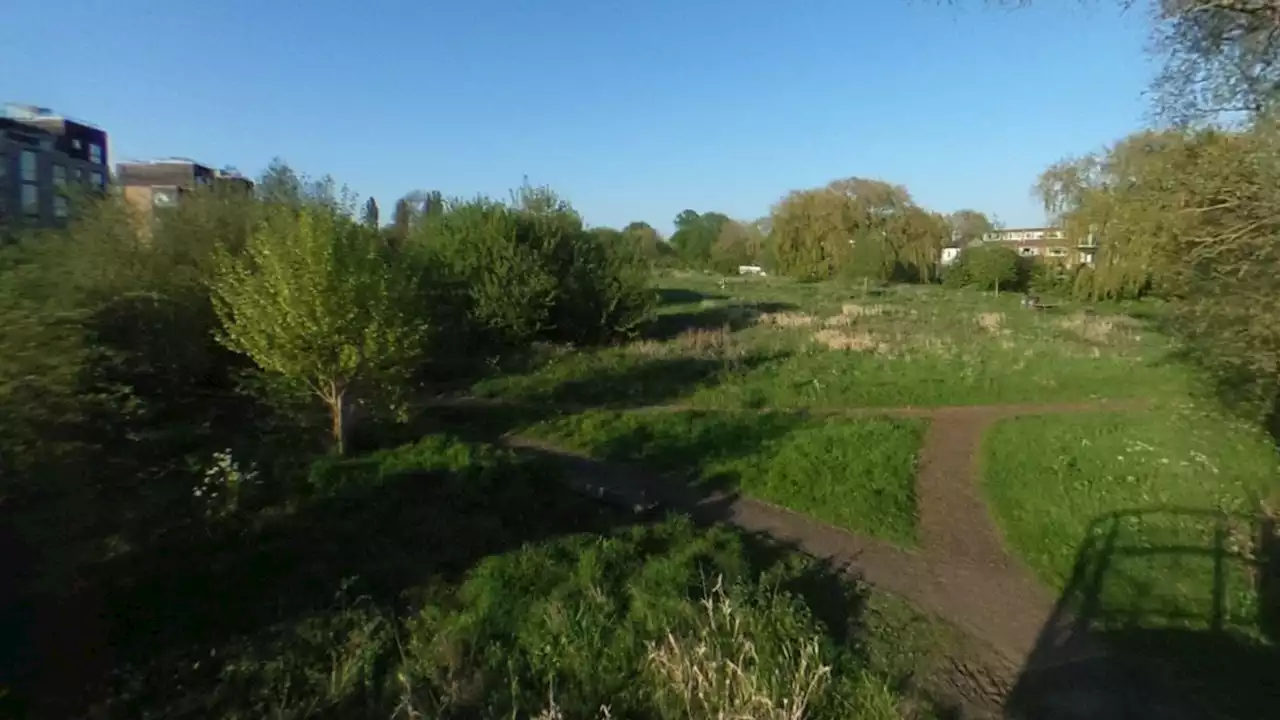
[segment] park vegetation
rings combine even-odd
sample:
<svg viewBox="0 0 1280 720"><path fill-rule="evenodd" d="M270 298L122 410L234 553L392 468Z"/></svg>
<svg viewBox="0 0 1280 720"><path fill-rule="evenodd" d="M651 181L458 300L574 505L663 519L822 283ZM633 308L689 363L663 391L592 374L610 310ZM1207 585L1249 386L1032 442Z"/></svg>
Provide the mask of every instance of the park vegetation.
<svg viewBox="0 0 1280 720"><path fill-rule="evenodd" d="M273 162L250 195L212 186L146 218L117 196L77 198L67 228L6 234L0 264L0 551L13 571L0 593L0 712L17 716L228 717L893 717L904 678L876 665L874 629L855 617L868 591L812 561L722 527L702 530L680 517L652 523L562 491L554 468L422 411L426 400L448 390L495 387L541 406L575 392L608 397L693 378L729 379L693 390L694 401L736 409L812 405L823 399L927 405L945 391L961 402L1095 391L1103 374L1127 393L1146 391L1132 371L1146 346L1139 331L1080 313L1055 321L1022 319L966 291L949 314L922 292L883 306L851 295L890 282L990 290L1045 289L1078 304L1158 298L1160 326L1252 420L1274 420L1280 391L1280 131L1275 100L1280 10L1269 1L1159 2L1155 32L1166 61L1156 93L1169 123L1047 168L1036 189L1071 243L1097 239L1093 266L1029 265L1011 250L980 242L996 225L979 211L931 212L895 183L856 176L786 193L763 219L736 220L718 212L681 211L670 239L643 221L619 229L592 227L554 191L526 183L505 200L413 191L382 212L376 202ZM546 437L570 438L589 452L626 459L702 437L719 448L681 451L669 463L713 478L738 472L743 491L906 546L916 539L911 463L924 426L914 422L756 426L673 414L643 420L602 413L530 423ZM755 304L718 307L717 325L664 333L655 270L733 275L754 264L823 295L821 315ZM877 481L872 493L838 483L795 502L806 460L863 443L880 449L847 457ZM1053 334L1072 334L1070 362L1027 364ZM738 330L781 353L795 339L790 357L759 359L735 346ZM600 356L650 372L582 377ZM781 462L724 449L745 439L786 452ZM1024 472L994 477L995 491L1022 503ZM1061 576L1067 533L1041 564ZM954 267L940 268L940 250L953 243L964 249ZM1264 487L1272 465L1257 461L1247 488ZM931 382L892 384L908 364ZM1020 346L1009 336L1018 323L1039 333Z"/></svg>

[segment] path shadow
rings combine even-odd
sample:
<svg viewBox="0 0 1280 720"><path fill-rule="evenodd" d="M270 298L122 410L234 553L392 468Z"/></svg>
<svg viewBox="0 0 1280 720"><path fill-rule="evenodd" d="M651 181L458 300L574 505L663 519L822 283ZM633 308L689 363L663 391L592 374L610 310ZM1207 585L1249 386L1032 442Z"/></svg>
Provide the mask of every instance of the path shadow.
<svg viewBox="0 0 1280 720"><path fill-rule="evenodd" d="M1280 544L1275 519L1188 508L1161 507L1127 510L1101 516L1093 522L1080 547L1072 577L1045 626L1008 702L1016 718L1258 718L1272 714L1280 701Z"/></svg>

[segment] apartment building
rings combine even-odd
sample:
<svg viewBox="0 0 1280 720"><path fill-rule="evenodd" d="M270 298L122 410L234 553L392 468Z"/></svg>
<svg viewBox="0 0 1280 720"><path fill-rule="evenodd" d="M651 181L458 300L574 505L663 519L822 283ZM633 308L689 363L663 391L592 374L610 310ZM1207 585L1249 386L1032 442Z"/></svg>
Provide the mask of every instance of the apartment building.
<svg viewBox="0 0 1280 720"><path fill-rule="evenodd" d="M1093 264L1097 249L1097 244L1092 234L1086 239L1076 243L1069 241L1065 232L1061 228L1044 227L1000 229L983 235L983 242L994 242L1006 244L1012 247L1023 257L1040 257L1078 264Z"/></svg>
<svg viewBox="0 0 1280 720"><path fill-rule="evenodd" d="M116 164L116 182L120 187L124 197L145 217L151 217L155 209L175 206L180 203L183 196L199 187L218 185L242 189L246 192L252 191L253 183L237 173L214 169L188 158L175 157L148 161L133 161Z"/></svg>
<svg viewBox="0 0 1280 720"><path fill-rule="evenodd" d="M106 132L92 125L60 115L47 108L17 103L1 103L0 108L0 220L50 226L62 223L69 214L68 199L74 185L99 190L105 189L109 179Z"/></svg>

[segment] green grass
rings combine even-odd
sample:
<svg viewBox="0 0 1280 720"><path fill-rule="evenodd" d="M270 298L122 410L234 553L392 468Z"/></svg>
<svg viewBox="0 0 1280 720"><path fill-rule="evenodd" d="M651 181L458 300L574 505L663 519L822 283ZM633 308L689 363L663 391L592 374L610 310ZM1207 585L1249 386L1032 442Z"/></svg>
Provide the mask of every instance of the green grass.
<svg viewBox="0 0 1280 720"><path fill-rule="evenodd" d="M915 542L917 513L914 483L916 460L925 427L923 421L894 419L806 420L790 414L715 412L641 413L593 411L547 421L524 430L526 434L553 440L603 459L636 462L657 470L687 474L692 481L715 487L726 486L834 525L907 545Z"/></svg>
<svg viewBox="0 0 1280 720"><path fill-rule="evenodd" d="M145 556L119 555L97 578L95 597L104 604L111 655L110 705L113 716L183 718L308 718L405 717L486 718L532 717L554 703L567 717L592 718L606 705L614 717L684 718L686 697L695 697L700 716L711 716L732 695L678 678L672 668L691 668L737 688L755 718L784 717L773 710L813 678L822 680L806 701L811 718L891 718L904 694L928 716L941 711L918 678L943 671L951 634L905 606L779 545L723 527L700 529L681 517L644 525L563 490L551 480L552 466L528 463L495 446L436 435L400 448L314 466L311 496L287 506L224 520ZM747 672L740 678L705 657L731 659ZM65 709L82 709L79 698L67 694ZM84 637L77 650L93 649L93 637Z"/></svg>
<svg viewBox="0 0 1280 720"><path fill-rule="evenodd" d="M1167 664L1185 689L1221 717L1260 718L1274 711L1274 669L1280 662L1280 556L1274 535L1269 542L1262 507L1268 503L1273 514L1280 498L1280 475L1275 446L1258 428L1185 405L1177 410L1028 418L1003 422L986 438L984 479L987 498L1009 544L1046 583L1061 593L1061 605L1123 653Z"/></svg>
<svg viewBox="0 0 1280 720"><path fill-rule="evenodd" d="M1156 305L1086 307L1068 302L1045 312L1020 309L1018 294L994 295L928 286L894 286L863 297L860 286L834 282L807 284L772 278L731 279L723 290L711 278L690 274L664 277L659 284L663 299L657 322L646 338L618 347L557 355L529 372L488 380L472 388L477 395L535 402L637 405L652 403L684 403L706 408L916 406L1072 401L1094 398L1185 397L1193 385L1193 374L1171 358L1175 348L1153 328Z"/></svg>
<svg viewBox="0 0 1280 720"><path fill-rule="evenodd" d="M1280 488L1280 472L1274 447L1259 431L1217 415L1184 408L1180 410L1026 418L1000 423L986 439L984 483L991 506L1009 544L1047 584L1061 591L1069 590L1080 550L1092 538L1101 549L1113 542L1116 550L1106 554L1096 611L1102 624L1135 625L1200 629L1212 626L1216 614L1224 627L1246 633L1256 631L1258 599L1249 562L1257 529L1253 519L1262 501ZM1215 608L1215 561L1220 556L1226 573ZM1221 524L1219 513L1229 514L1233 519Z"/></svg>

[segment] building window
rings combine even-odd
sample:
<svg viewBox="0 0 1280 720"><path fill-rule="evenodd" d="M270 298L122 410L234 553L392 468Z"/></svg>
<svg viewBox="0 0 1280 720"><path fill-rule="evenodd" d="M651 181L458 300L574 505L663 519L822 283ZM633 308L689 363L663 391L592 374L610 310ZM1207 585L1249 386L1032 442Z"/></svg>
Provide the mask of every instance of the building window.
<svg viewBox="0 0 1280 720"><path fill-rule="evenodd" d="M73 138L71 142L72 150L79 151L83 149L83 141L79 138Z"/></svg>
<svg viewBox="0 0 1280 720"><path fill-rule="evenodd" d="M90 184L96 187L101 188L105 187L104 174L97 171L90 172Z"/></svg>
<svg viewBox="0 0 1280 720"><path fill-rule="evenodd" d="M85 176L84 170L81 168L76 168L74 177L76 183L81 184L84 182Z"/></svg>
<svg viewBox="0 0 1280 720"><path fill-rule="evenodd" d="M1019 254L1024 257L1028 257L1036 255L1037 253L1036 249L1032 247L1023 247L1019 249Z"/></svg>
<svg viewBox="0 0 1280 720"><path fill-rule="evenodd" d="M103 164L103 149L98 143L89 143L89 160L95 164Z"/></svg>
<svg viewBox="0 0 1280 720"><path fill-rule="evenodd" d="M66 167L60 164L54 164L52 168L53 183L55 186L60 188L65 187L67 178L66 173Z"/></svg>
<svg viewBox="0 0 1280 720"><path fill-rule="evenodd" d="M21 154L20 170L21 178L24 182L38 182L38 156L33 150L23 150Z"/></svg>
<svg viewBox="0 0 1280 720"><path fill-rule="evenodd" d="M62 195L58 195L54 197L54 204L53 206L55 218L64 219L68 216L68 201L66 197Z"/></svg>
<svg viewBox="0 0 1280 720"><path fill-rule="evenodd" d="M1066 257L1068 253L1066 248L1055 247L1048 250L1048 256L1053 257Z"/></svg>
<svg viewBox="0 0 1280 720"><path fill-rule="evenodd" d="M37 184L27 183L23 183L21 187L21 204L24 215L39 216L39 192Z"/></svg>

